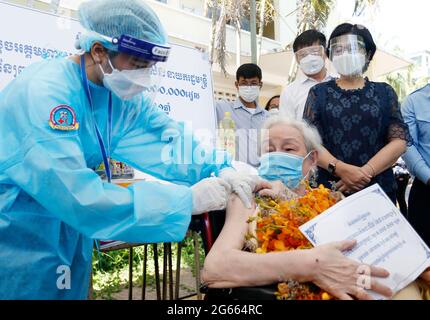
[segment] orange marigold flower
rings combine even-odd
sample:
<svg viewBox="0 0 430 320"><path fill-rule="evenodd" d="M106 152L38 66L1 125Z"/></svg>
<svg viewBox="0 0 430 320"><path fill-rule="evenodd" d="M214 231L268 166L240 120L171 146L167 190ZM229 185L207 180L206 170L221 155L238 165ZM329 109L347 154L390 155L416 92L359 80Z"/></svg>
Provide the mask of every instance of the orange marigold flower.
<svg viewBox="0 0 430 320"><path fill-rule="evenodd" d="M256 234L259 246L256 252L262 254L275 251L285 251L301 249L308 249L313 246L300 231L299 227L323 212L335 204L338 198L335 197L330 190L321 185L317 189L312 189L307 186L305 195L299 198L285 201L278 201L258 199L261 211L258 214ZM327 300L332 298L328 293L324 292L312 284L289 283L280 283L276 295L279 299L298 299ZM267 209L270 209L270 214L267 214Z"/></svg>

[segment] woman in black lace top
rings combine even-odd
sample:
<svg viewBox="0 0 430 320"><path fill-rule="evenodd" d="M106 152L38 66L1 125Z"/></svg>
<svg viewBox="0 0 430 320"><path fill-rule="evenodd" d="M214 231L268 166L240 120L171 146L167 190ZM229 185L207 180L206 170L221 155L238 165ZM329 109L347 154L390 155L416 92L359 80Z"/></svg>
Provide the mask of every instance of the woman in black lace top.
<svg viewBox="0 0 430 320"><path fill-rule="evenodd" d="M363 76L376 51L376 46L369 31L363 26L347 24L341 24L333 31L329 43L328 54L341 78L314 86L309 93L303 118L317 127L323 139L324 150L320 154L318 182L330 187L335 184L338 189L346 194L354 193L374 183L378 183L395 204L396 198L396 184L391 167L405 151L407 145L410 141L408 129L402 118L396 93L391 86L385 83L372 82Z"/></svg>

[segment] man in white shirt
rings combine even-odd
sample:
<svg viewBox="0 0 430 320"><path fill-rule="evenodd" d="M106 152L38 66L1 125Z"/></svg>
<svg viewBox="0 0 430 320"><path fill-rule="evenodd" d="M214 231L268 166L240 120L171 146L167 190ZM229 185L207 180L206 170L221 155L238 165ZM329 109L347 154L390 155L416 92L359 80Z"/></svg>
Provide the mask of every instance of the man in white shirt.
<svg viewBox="0 0 430 320"><path fill-rule="evenodd" d="M326 56L325 50L326 46L326 37L318 31L314 30L307 30L298 36L294 41L293 48L296 60L299 65L301 71L296 80L284 88L280 100L280 114L291 117L298 120L302 120L305 105L310 89L317 84L332 79L329 75L325 66Z"/></svg>
<svg viewBox="0 0 430 320"><path fill-rule="evenodd" d="M235 86L238 92L238 99L233 102L222 100L216 102L216 109L218 124L225 117L225 113L229 111L231 118L235 122L236 143L236 156L234 160L246 163L254 167L258 167L259 163L260 131L263 124L269 115L268 111L261 107L258 102L261 88L263 84L262 79L262 71L256 64L248 63L240 66L236 73L236 79Z"/></svg>

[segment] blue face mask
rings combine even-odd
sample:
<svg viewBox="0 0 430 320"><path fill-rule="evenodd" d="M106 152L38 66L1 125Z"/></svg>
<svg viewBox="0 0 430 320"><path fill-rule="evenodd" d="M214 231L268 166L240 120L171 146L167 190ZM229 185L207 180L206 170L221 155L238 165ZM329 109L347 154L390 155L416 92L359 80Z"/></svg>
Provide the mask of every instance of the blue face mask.
<svg viewBox="0 0 430 320"><path fill-rule="evenodd" d="M260 166L258 170L260 177L261 177L269 181L281 180L289 189L296 189L304 178L302 172L302 168L304 160L313 152L308 153L306 157L302 157L287 153L281 152L271 152L263 155L260 159Z"/></svg>

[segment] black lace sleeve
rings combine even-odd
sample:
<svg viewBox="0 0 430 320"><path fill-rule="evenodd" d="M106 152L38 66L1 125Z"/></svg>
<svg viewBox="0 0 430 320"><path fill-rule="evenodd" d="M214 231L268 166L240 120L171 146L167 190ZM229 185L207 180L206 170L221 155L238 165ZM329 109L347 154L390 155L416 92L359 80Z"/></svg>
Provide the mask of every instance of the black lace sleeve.
<svg viewBox="0 0 430 320"><path fill-rule="evenodd" d="M400 139L406 141L408 146L412 146L412 138L409 132L409 129L402 116L399 103L398 98L396 93L392 87L386 84L387 88L388 100L390 111L388 127L387 136L387 143L395 139Z"/></svg>
<svg viewBox="0 0 430 320"><path fill-rule="evenodd" d="M320 131L320 126L321 126L319 114L318 109L318 97L315 88L311 88L309 92L307 100L305 106L303 117L304 120L313 125Z"/></svg>

